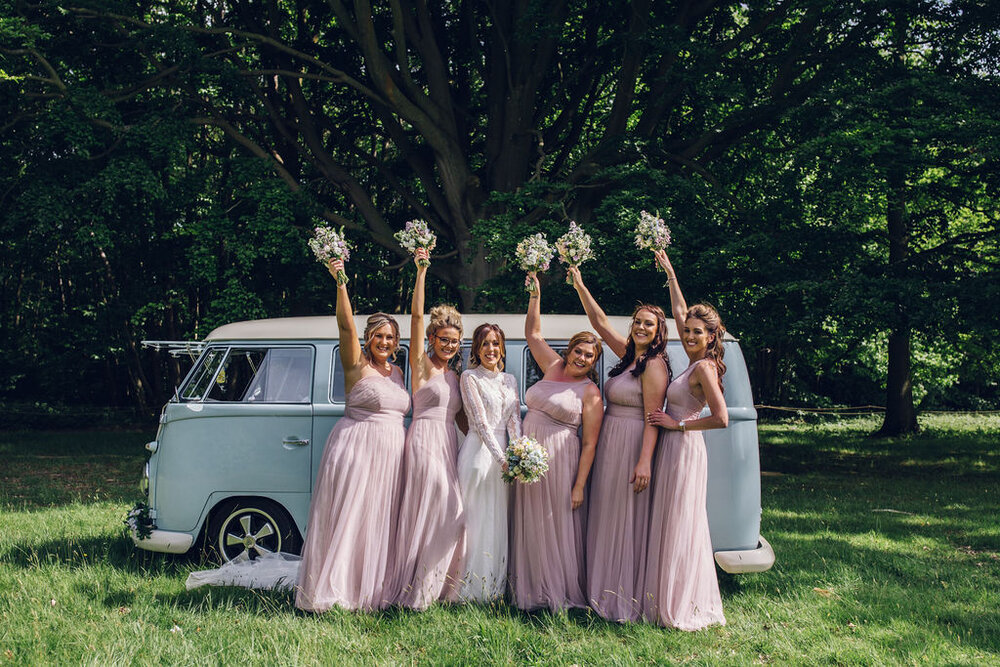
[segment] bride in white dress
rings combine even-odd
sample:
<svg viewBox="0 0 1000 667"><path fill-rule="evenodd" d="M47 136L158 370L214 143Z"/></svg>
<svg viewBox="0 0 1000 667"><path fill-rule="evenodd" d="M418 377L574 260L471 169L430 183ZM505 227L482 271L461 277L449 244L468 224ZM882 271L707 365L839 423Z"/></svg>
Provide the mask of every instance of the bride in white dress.
<svg viewBox="0 0 1000 667"><path fill-rule="evenodd" d="M468 370L460 378L461 393L470 428L458 454L457 468L467 522L466 545L467 550L459 596L463 601L488 602L499 598L506 588L508 555L508 509L510 488L502 481L501 472L506 469L505 454L507 439L521 436L520 404L516 379L512 375L502 372L505 352L503 331L495 324L482 324L474 332Z"/></svg>

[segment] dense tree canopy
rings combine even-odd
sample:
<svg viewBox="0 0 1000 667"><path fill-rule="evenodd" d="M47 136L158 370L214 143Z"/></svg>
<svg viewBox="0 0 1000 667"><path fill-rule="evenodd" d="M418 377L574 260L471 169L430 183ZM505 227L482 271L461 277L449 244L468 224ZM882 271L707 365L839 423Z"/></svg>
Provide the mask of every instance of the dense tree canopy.
<svg viewBox="0 0 1000 667"><path fill-rule="evenodd" d="M202 336L215 324L238 318L324 312L331 298L324 274L308 258L304 240L317 219L344 226L357 249L350 267L360 307L403 307L407 278L404 254L391 235L406 219L426 218L442 239L432 268L440 298L457 300L466 310L520 309L521 287L504 262L526 232L563 229L569 217L582 223L598 239L600 258L584 270L601 298L625 312L637 298L662 301L651 262L632 247L628 232L639 209L660 210L674 227L676 261L691 298L716 301L747 350L759 400L875 402L887 390L891 433L913 428L913 403L973 405L976 394L996 401L997 346L982 334L997 331L988 305L996 290L997 20L985 2L664 1L369 2L81 2L71 6L0 1L0 103L4 108L2 299L4 395L156 406L177 376L136 348L139 339ZM574 313L579 305L555 280L547 304Z"/></svg>

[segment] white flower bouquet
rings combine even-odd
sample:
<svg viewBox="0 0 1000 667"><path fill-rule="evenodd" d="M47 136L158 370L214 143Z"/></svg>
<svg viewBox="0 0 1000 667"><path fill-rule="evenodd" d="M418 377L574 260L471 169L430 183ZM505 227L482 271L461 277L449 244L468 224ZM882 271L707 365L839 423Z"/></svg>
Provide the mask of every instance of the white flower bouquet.
<svg viewBox="0 0 1000 667"><path fill-rule="evenodd" d="M502 475L503 480L508 483L516 481L527 484L534 483L540 480L548 470L548 453L532 436L523 435L510 441L506 450L506 461L509 467Z"/></svg>
<svg viewBox="0 0 1000 667"><path fill-rule="evenodd" d="M345 262L350 258L349 247L344 237L343 228L339 232L331 227L320 226L315 228L313 238L309 239L308 244L319 262L328 266L330 259L339 259ZM342 270L337 273L336 279L339 285L345 285L349 282L347 276Z"/></svg>
<svg viewBox="0 0 1000 667"><path fill-rule="evenodd" d="M429 253L436 245L436 235L429 228L425 221L417 219L406 222L404 228L393 235L403 248L413 254L420 248L426 249ZM417 262L422 266L430 266L429 261L421 259Z"/></svg>
<svg viewBox="0 0 1000 667"><path fill-rule="evenodd" d="M639 220L635 229L635 243L638 248L655 251L664 249L671 244L671 232L664 220L645 211L641 211Z"/></svg>
<svg viewBox="0 0 1000 667"><path fill-rule="evenodd" d="M536 272L548 270L551 260L555 253L555 249L548 242L543 233L537 233L520 241L515 250L515 256L522 269L528 272ZM525 282L526 289L531 293L535 291L533 281L526 277Z"/></svg>
<svg viewBox="0 0 1000 667"><path fill-rule="evenodd" d="M566 234L560 237L555 243L559 256L560 261L571 266L578 266L588 260L594 259L595 255L591 247L591 237L578 226L575 221L570 221L570 227ZM567 276L567 283L572 285L573 281L571 276Z"/></svg>

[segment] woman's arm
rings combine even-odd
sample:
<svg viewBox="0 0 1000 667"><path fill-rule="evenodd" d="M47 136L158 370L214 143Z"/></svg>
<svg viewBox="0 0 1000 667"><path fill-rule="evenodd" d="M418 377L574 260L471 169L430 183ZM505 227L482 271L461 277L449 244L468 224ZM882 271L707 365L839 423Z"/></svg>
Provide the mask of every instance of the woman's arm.
<svg viewBox="0 0 1000 667"><path fill-rule="evenodd" d="M531 353L535 361L545 374L553 365L562 362L562 357L552 349L541 335L540 294L540 285L535 272L528 272L528 279L534 283L535 290L530 294L528 307L525 322L525 337Z"/></svg>
<svg viewBox="0 0 1000 667"><path fill-rule="evenodd" d="M671 310L679 333L682 333L684 322L686 321L688 309L681 290L678 283L675 272L665 250L656 250L654 254L657 262L664 270L667 274L671 304Z"/></svg>
<svg viewBox="0 0 1000 667"><path fill-rule="evenodd" d="M464 408L469 421L470 425L480 437L495 460L504 465L506 461L505 450L496 439L492 427L487 423L486 412L479 393L476 380L471 373L467 372L460 377L460 387Z"/></svg>
<svg viewBox="0 0 1000 667"><path fill-rule="evenodd" d="M583 504L585 487L591 470L595 454L597 442L604 414L604 408L600 391L595 384L591 384L586 388L583 400L581 448L576 479L571 494L572 509L577 509Z"/></svg>
<svg viewBox="0 0 1000 667"><path fill-rule="evenodd" d="M593 297L584 283L578 267L572 265L566 270L573 278L573 285L576 290L590 322L598 334L616 355L620 358L624 356L627 343L627 338L613 329L606 314Z"/></svg>
<svg viewBox="0 0 1000 667"><path fill-rule="evenodd" d="M421 265L420 258L429 261L428 252L425 248L418 248L414 254L414 261L417 270L411 306L410 346L409 363L411 371L411 392L416 393L427 379L427 356L425 350L424 318L425 288L427 265Z"/></svg>
<svg viewBox="0 0 1000 667"><path fill-rule="evenodd" d="M345 375L345 392L349 394L354 385L361 377L361 370L363 366L362 348L358 340L358 336L353 317L353 313L346 285L337 282L337 291L336 314L339 334L339 352ZM335 279L338 272L344 270L344 261L332 258L328 264L328 270Z"/></svg>
<svg viewBox="0 0 1000 667"><path fill-rule="evenodd" d="M685 421L684 430L708 430L728 427L728 411L719 382L717 368L714 362L706 360L698 363L689 376L689 383L693 393L699 386L711 411L711 416Z"/></svg>
<svg viewBox="0 0 1000 667"><path fill-rule="evenodd" d="M661 357L655 357L649 360L644 371L640 377L643 401L644 412L648 414L662 409L667 386L667 373L666 366ZM636 494L645 490L650 483L652 459L659 433L656 425L647 419L644 424L642 436L642 445L638 462L629 481L633 484L633 489Z"/></svg>

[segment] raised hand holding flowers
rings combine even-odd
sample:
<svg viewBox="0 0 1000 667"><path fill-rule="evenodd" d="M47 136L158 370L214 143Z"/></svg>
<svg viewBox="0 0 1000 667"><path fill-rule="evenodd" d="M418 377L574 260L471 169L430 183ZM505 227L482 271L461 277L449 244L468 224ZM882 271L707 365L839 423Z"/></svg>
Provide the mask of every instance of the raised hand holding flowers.
<svg viewBox="0 0 1000 667"><path fill-rule="evenodd" d="M394 234L394 238L399 242L402 247L411 253L416 253L417 248L423 248L429 253L436 245L436 235L429 228L425 221L417 219L406 222L404 229L399 231ZM420 266L429 266L430 262L426 259L417 259Z"/></svg>
<svg viewBox="0 0 1000 667"><path fill-rule="evenodd" d="M555 244L559 254L560 261L570 266L577 267L585 261L594 259L595 255L591 247L591 237L578 226L575 221L570 221L570 227L566 234L557 239ZM572 275L567 274L567 284L573 285Z"/></svg>
<svg viewBox="0 0 1000 667"><path fill-rule="evenodd" d="M550 262L555 253L555 249L550 245L543 233L537 233L520 241L515 250L515 256L521 268L530 274L540 271L545 271L549 268ZM535 293L537 289L533 280L528 276L525 280L525 287L529 293Z"/></svg>
<svg viewBox="0 0 1000 667"><path fill-rule="evenodd" d="M349 247L344 237L343 230L338 231L329 227L319 226L315 228L313 238L309 239L308 244L318 261L329 267L332 260L339 260L346 263L350 256ZM335 274L338 285L346 285L349 279L342 268L338 268Z"/></svg>
<svg viewBox="0 0 1000 667"><path fill-rule="evenodd" d="M635 229L635 244L640 249L646 249L654 251L663 250L671 244L671 232L664 220L643 210L640 214L640 218Z"/></svg>

